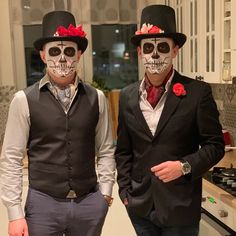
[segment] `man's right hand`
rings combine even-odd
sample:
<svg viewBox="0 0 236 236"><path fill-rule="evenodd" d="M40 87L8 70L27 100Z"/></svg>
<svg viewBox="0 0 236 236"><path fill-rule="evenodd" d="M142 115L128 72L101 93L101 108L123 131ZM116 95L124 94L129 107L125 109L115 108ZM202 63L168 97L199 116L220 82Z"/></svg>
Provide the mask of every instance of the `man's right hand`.
<svg viewBox="0 0 236 236"><path fill-rule="evenodd" d="M128 204L128 199L126 198L123 200L123 203L126 207Z"/></svg>
<svg viewBox="0 0 236 236"><path fill-rule="evenodd" d="M25 219L23 217L22 219L18 219L13 221L10 221L8 227L8 232L9 236L29 236L28 231L28 227Z"/></svg>

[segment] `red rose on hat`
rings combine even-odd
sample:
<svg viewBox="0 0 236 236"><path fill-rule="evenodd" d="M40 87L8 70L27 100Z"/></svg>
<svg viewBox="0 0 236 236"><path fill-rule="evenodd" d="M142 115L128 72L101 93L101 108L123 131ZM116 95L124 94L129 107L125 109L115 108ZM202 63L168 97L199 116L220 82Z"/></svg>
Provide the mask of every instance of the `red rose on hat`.
<svg viewBox="0 0 236 236"><path fill-rule="evenodd" d="M86 35L86 34L83 30L81 25L77 26L79 27L74 27L71 23L68 28L67 30L65 27L61 26L58 27L56 32L55 35L56 36L74 36L85 37Z"/></svg>
<svg viewBox="0 0 236 236"><path fill-rule="evenodd" d="M184 84L179 83L175 83L177 84L174 84L173 89L174 94L177 96L185 96L186 95L186 91L183 85Z"/></svg>

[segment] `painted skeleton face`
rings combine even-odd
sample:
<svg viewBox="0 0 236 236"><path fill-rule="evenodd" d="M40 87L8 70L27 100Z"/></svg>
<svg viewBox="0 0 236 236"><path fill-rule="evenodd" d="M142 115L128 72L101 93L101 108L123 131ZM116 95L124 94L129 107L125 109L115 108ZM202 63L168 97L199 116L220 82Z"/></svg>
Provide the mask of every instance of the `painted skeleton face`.
<svg viewBox="0 0 236 236"><path fill-rule="evenodd" d="M75 42L65 41L57 41L53 42L50 42L45 45L45 53L46 51L45 57L47 65L47 70L52 74L57 77L63 78L63 77L67 78L66 77L72 74L76 71L76 66L78 59L78 52L77 45Z"/></svg>
<svg viewBox="0 0 236 236"><path fill-rule="evenodd" d="M143 64L146 70L147 70L152 74L156 73L160 74L168 68L172 63L172 55L173 43L172 39L166 38L146 38L148 39L143 39L141 42L141 46L142 58Z"/></svg>

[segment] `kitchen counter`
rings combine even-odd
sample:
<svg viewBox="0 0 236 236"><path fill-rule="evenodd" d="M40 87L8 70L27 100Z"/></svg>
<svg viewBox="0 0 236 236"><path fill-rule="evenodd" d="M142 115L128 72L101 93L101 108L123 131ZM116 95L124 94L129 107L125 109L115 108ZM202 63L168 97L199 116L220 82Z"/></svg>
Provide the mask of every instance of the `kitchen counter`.
<svg viewBox="0 0 236 236"><path fill-rule="evenodd" d="M236 197L233 196L222 189L213 184L208 181L204 179L203 180L203 189L209 193L214 197L220 200L226 204L227 205L236 209Z"/></svg>
<svg viewBox="0 0 236 236"><path fill-rule="evenodd" d="M236 209L236 197L233 196L222 189L213 184L208 181L204 179L203 180L203 190L207 191L209 193L214 197L220 200L226 204L227 205ZM229 168L231 165L232 164L235 168L236 166L236 150L233 150L226 152L224 157L216 166Z"/></svg>

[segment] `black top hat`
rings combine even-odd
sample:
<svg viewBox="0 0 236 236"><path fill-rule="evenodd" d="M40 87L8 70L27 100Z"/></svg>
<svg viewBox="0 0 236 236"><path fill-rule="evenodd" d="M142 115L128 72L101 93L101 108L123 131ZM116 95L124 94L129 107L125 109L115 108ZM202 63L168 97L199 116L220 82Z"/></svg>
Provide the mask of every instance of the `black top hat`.
<svg viewBox="0 0 236 236"><path fill-rule="evenodd" d="M186 40L186 35L176 32L176 28L175 13L174 9L168 6L164 5L151 5L144 8L141 15L141 28L138 32L137 30L134 36L132 36L131 41L134 45L139 46L142 39L146 38L161 37L172 38L176 44L181 48L184 44ZM147 25L142 25L145 24Z"/></svg>
<svg viewBox="0 0 236 236"><path fill-rule="evenodd" d="M88 43L88 41L85 36L86 35L83 31L81 26L75 28L75 19L73 15L69 12L65 11L54 11L46 14L43 19L42 26L42 38L39 39L34 42L34 45L37 50L42 50L43 47L45 43L55 41L72 41L78 44L78 49L82 51L82 53L86 50ZM59 26L62 30L58 33L58 28Z"/></svg>

